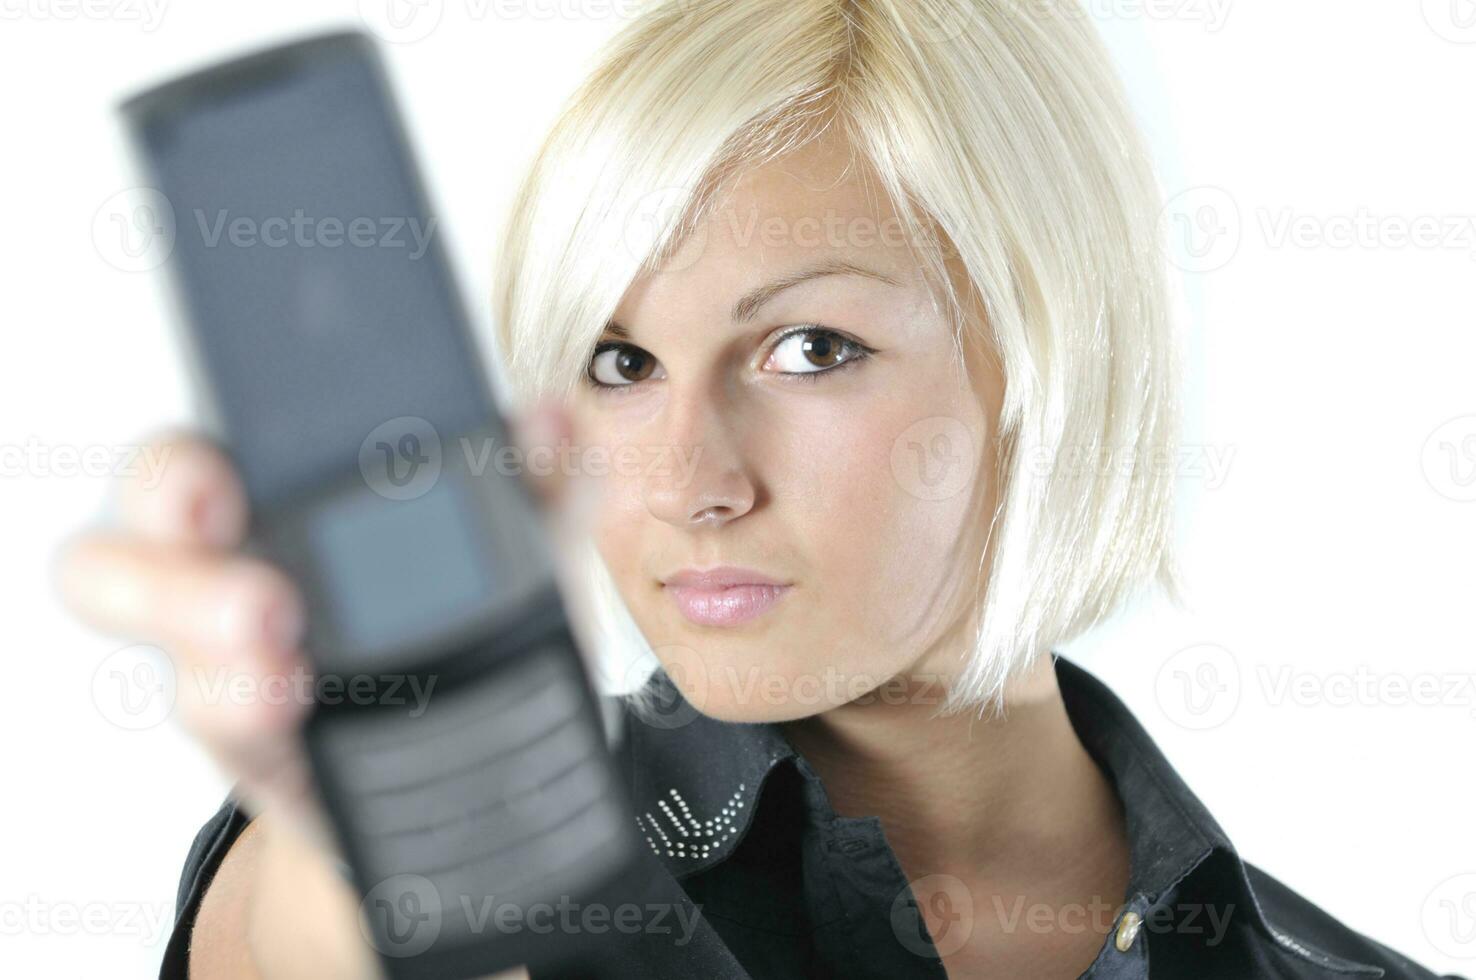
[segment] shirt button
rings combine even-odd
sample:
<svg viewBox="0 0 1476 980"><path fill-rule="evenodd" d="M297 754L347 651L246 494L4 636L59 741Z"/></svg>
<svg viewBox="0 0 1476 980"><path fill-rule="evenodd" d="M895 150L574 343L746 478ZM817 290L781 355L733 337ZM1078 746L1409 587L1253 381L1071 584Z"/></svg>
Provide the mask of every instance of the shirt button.
<svg viewBox="0 0 1476 980"><path fill-rule="evenodd" d="M1137 912L1129 911L1124 914L1121 919L1115 935L1115 947L1120 952L1127 952L1132 946L1137 937L1142 925L1142 918Z"/></svg>

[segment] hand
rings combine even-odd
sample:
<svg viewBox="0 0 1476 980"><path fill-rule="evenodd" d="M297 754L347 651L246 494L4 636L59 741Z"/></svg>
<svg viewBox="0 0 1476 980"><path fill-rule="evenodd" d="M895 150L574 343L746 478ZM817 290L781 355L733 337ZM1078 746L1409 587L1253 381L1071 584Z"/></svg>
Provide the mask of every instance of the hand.
<svg viewBox="0 0 1476 980"><path fill-rule="evenodd" d="M236 781L241 798L254 813L267 809L289 816L312 839L326 841L325 825L311 794L307 763L298 738L299 727L311 706L299 678L309 669L300 646L305 614L299 592L280 570L240 552L249 517L243 485L224 453L205 439L183 433L158 439L152 449L166 463L153 487L136 477L122 479L114 489L117 508L116 526L86 531L62 545L54 572L65 603L84 620L106 632L168 651L176 675L177 718ZM297 676L296 686L281 684Z"/></svg>
<svg viewBox="0 0 1476 980"><path fill-rule="evenodd" d="M357 901L336 873L337 848L312 783L299 727L311 708L308 661L301 647L306 611L296 587L280 570L240 551L250 521L244 487L225 454L206 439L182 434L155 441L166 468L154 487L129 478L117 485L118 526L84 532L62 546L54 572L63 601L79 616L104 631L167 650L176 674L178 719L235 782L237 796L258 819L236 844L206 897L196 929L192 969L200 955L205 918L222 927L221 944L247 946L247 919L254 920L249 946L258 962L278 950L285 959L293 944L278 941L293 934L344 965L340 972L315 957L317 975L358 976L374 969L357 927ZM547 512L567 598L571 590L566 555L573 537L583 532L588 495L572 491L571 479L555 470L529 482ZM525 454L536 446L553 446L570 436L569 418L558 406L544 403L518 419L512 427ZM579 631L578 595L569 613ZM278 915L252 916L253 909L278 909Z"/></svg>

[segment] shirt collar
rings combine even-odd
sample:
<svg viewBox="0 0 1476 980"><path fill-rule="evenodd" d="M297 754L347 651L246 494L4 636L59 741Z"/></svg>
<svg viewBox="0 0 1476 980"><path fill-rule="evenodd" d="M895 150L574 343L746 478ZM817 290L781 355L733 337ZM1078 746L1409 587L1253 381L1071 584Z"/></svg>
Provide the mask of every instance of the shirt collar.
<svg viewBox="0 0 1476 980"><path fill-rule="evenodd" d="M722 864L750 828L767 778L782 764L792 760L805 780L818 784L818 778L777 724L724 722L702 715L685 700L665 672L657 670L644 691L655 710L643 719L627 709L623 748L618 754L628 779L640 832L670 873L679 880ZM1224 903L1246 911L1258 933L1306 960L1335 972L1382 971L1308 947L1275 928L1266 918L1253 889L1246 868L1225 832L1172 766L1128 708L1097 677L1057 654L1053 656L1058 682L1070 720L1085 749L1113 783L1123 805L1130 852L1128 905L1146 918L1171 905L1178 888L1191 874L1214 875L1210 890ZM825 794L812 785L809 799L823 799Z"/></svg>
<svg viewBox="0 0 1476 980"><path fill-rule="evenodd" d="M765 779L782 761L797 758L797 752L777 724L723 722L701 714L686 701L664 671L658 670L647 684L644 695L652 709L645 718L627 710L623 745L618 757L626 767L637 823L649 846L676 878L687 877L724 861L750 826Z"/></svg>

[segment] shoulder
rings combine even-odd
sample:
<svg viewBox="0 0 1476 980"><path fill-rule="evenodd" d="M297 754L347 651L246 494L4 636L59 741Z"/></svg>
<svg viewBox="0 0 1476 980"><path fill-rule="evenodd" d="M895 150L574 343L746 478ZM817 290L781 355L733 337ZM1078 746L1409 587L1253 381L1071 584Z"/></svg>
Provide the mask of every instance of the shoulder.
<svg viewBox="0 0 1476 980"><path fill-rule="evenodd" d="M1386 980L1436 980L1440 977L1399 953L1347 926L1264 870L1249 862L1244 862L1247 877L1263 916L1277 943L1289 951L1316 962L1334 972L1372 976L1379 975L1367 969L1348 970L1349 966L1379 969ZM1446 975L1447 980L1463 980L1455 975Z"/></svg>
<svg viewBox="0 0 1476 980"><path fill-rule="evenodd" d="M230 849L250 823L250 818L233 792L198 831L188 852L177 887L175 923L165 950L160 973L161 980L186 980L189 973L188 963L190 938L206 892Z"/></svg>

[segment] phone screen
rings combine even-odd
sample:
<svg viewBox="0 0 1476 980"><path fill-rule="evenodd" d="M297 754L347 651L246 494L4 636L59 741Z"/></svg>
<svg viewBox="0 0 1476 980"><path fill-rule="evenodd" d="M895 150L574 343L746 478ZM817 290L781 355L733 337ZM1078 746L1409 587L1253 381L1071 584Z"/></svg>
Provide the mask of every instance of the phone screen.
<svg viewBox="0 0 1476 980"><path fill-rule="evenodd" d="M361 447L380 424L403 416L423 419L445 438L488 421L490 398L410 155L377 68L353 43L320 46L308 56L274 62L269 70L170 99L153 98L136 127L161 191L174 209L174 256L202 370L210 374L214 414L237 458L254 505L263 508L357 465Z"/></svg>

